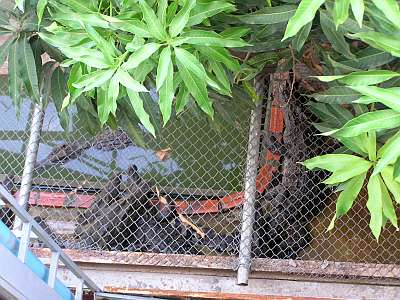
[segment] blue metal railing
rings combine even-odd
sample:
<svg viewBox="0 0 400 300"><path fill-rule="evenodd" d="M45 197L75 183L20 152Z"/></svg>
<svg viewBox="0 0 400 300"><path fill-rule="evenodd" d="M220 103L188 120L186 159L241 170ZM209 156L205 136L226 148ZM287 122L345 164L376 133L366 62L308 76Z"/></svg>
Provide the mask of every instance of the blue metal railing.
<svg viewBox="0 0 400 300"><path fill-rule="evenodd" d="M101 291L99 287L79 269L79 268L62 250L57 244L40 226L24 208L20 206L14 197L0 184L0 199L4 201L13 211L17 217L22 221L22 234L19 240L4 223L0 222L0 242L23 263L29 267L36 275L44 281L59 294L62 299L69 300L74 299L70 290L61 283L56 277L59 260L79 279L80 284L77 288L75 294L75 300L82 300L83 288L85 286L95 293ZM47 268L29 249L30 236L32 232L52 251L52 255L49 268Z"/></svg>

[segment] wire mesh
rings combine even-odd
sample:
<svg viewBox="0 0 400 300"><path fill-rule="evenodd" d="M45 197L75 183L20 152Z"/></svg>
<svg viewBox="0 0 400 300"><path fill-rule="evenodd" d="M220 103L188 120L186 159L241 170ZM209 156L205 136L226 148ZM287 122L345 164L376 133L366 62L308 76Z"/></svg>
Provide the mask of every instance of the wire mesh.
<svg viewBox="0 0 400 300"><path fill-rule="evenodd" d="M228 212L232 219L219 215L221 198L241 191L246 148L249 108L237 107L235 126L231 127L222 121L220 128L215 128L203 117L184 114L164 128L157 140L149 138L145 148L137 146L122 129L115 131L108 129L92 138L80 128L75 111L71 111L71 129L64 133L59 123L54 107L50 104L46 110L38 156L29 203L30 212L64 248L106 250L142 251L172 253L209 254L230 253L236 252L240 207ZM3 154L0 173L14 185L9 188L18 194L24 159L24 147L29 135L29 114L32 108L28 99L23 102L19 120L15 119L15 112L5 87L2 94L3 114L1 147ZM13 220L5 216L8 225ZM1 85L7 85L4 77Z"/></svg>
<svg viewBox="0 0 400 300"><path fill-rule="evenodd" d="M157 140L148 137L146 148L137 146L124 131L107 129L93 138L82 129L75 110L70 110L70 128L66 132L60 126L55 108L50 104L46 109L38 156L29 203L29 212L63 248L210 255L239 255L239 249L250 113L249 106L232 105L233 124L222 122L218 129L201 117L183 114L163 129ZM368 228L368 214L365 208L366 197L364 192L348 215L340 219L332 232L325 232L335 211L336 193L320 183L327 175L322 172L307 172L298 162L317 155L334 151L339 146L333 139L317 136L312 124L314 118L307 110L306 100L288 81L273 77L265 96L261 121L260 152L258 152L257 189L252 240L252 257L274 259L316 261L324 265L326 261L383 264L400 264L400 233L385 228L378 244ZM7 79L3 75L0 79L0 147L1 155L0 172L3 182L17 197L23 168L33 106L28 99L24 99L19 119L15 119L15 111L7 92ZM11 227L14 218L5 206L0 211L0 219ZM282 120L276 114L280 109Z"/></svg>

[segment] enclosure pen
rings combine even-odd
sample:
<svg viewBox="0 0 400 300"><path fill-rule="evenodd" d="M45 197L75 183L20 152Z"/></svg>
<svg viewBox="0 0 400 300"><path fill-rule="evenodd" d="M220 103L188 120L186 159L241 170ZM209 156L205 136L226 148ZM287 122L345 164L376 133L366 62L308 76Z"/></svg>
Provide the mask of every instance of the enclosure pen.
<svg viewBox="0 0 400 300"><path fill-rule="evenodd" d="M275 0L271 1L189 0L70 0L0 0L0 234L2 249L18 262L25 263L38 274L41 287L60 287L53 292L71 298L70 288L77 288L77 297L100 300L157 297L177 299L276 300L371 299L400 300L400 234L398 222L400 199L400 63L400 8L398 0Z"/></svg>

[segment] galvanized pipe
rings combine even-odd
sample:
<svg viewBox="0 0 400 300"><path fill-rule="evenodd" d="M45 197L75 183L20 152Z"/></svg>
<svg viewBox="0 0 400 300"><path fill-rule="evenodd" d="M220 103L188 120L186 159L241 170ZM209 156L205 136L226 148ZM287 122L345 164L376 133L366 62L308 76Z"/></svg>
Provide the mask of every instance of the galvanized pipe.
<svg viewBox="0 0 400 300"><path fill-rule="evenodd" d="M35 167L36 163L39 144L40 137L43 124L44 112L42 103L34 105L34 109L32 117L30 134L26 150L25 162L24 166L23 173L21 180L21 186L19 192L18 203L26 210L29 199L31 189L32 181L32 177ZM22 223L20 219L16 217L14 224L14 229L18 231L21 227Z"/></svg>
<svg viewBox="0 0 400 300"><path fill-rule="evenodd" d="M251 266L251 255L253 235L253 227L255 215L256 182L259 156L261 128L262 106L262 101L264 89L264 84L259 81L256 84L256 88L257 94L260 98L251 113L251 118L250 122L248 148L247 153L244 188L244 202L242 214L241 239L240 243L239 260L237 275L237 285L247 285Z"/></svg>

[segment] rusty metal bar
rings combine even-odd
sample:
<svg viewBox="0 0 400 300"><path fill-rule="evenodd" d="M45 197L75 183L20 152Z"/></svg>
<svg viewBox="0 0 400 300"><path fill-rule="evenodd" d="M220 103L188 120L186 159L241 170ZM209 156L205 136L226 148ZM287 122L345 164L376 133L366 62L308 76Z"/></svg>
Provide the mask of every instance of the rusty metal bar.
<svg viewBox="0 0 400 300"><path fill-rule="evenodd" d="M32 177L34 170L36 162L39 143L42 127L43 126L44 112L43 104L42 103L38 104L35 104L31 124L31 130L26 151L25 163L23 173L21 180L21 187L19 192L18 203L25 209L27 208L32 182ZM21 220L18 218L16 218L14 224L14 229L19 230L22 224Z"/></svg>
<svg viewBox="0 0 400 300"><path fill-rule="evenodd" d="M237 285L247 285L251 266L251 252L253 236L253 227L255 212L256 182L257 171L259 156L262 109L262 100L259 100L256 104L251 113L248 148L247 154L246 165L244 189L244 203L242 217L241 237L239 255L239 261L237 275ZM256 91L258 96L263 99L264 85L260 80L256 84Z"/></svg>

